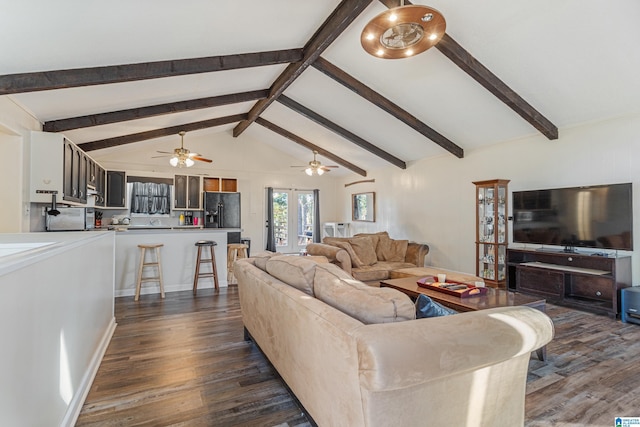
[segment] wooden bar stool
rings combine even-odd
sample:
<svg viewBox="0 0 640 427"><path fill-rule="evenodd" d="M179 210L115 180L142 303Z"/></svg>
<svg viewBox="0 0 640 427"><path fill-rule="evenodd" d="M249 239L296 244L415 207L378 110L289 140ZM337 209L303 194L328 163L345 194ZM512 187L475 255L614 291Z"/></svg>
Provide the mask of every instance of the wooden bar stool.
<svg viewBox="0 0 640 427"><path fill-rule="evenodd" d="M248 245L240 243L231 243L227 245L228 249L227 260L227 284L236 283L236 280L233 271L233 265L236 260L242 258L247 258L248 256L247 251Z"/></svg>
<svg viewBox="0 0 640 427"><path fill-rule="evenodd" d="M196 266L194 277L193 290L193 294L196 295L197 291L197 286L199 278L204 277L213 277L214 281L215 289L219 291L219 287L218 278L215 257L214 246L218 246L215 241L205 240L201 240L195 243L195 245L198 248ZM200 273L200 265L203 263L210 263L212 266L211 272L207 273ZM209 247L210 251L210 258L206 258L202 259L202 247Z"/></svg>
<svg viewBox="0 0 640 427"><path fill-rule="evenodd" d="M142 282L159 282L161 298L165 298L163 283L162 267L161 262L160 249L164 244L154 244L142 245L137 245L140 249L140 259L139 263L135 296L134 300L138 301L140 294ZM143 269L146 267L153 267L157 268L157 276L143 277ZM152 250L153 248L155 255L155 262L146 262L145 258L147 250ZM154 254L151 251L150 254Z"/></svg>

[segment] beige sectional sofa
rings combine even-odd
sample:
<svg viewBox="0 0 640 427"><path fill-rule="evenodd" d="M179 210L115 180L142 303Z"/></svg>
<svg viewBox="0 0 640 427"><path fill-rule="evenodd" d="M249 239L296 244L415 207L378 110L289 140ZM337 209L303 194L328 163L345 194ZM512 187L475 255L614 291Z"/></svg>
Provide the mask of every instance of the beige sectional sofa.
<svg viewBox="0 0 640 427"><path fill-rule="evenodd" d="M357 234L353 237L343 238L325 237L322 243L308 244L306 248L309 254L326 256L331 262L339 266L356 279L365 282L385 280L390 278L390 272L395 270L414 267L422 267L429 250L428 245L390 238L387 232L365 234L367 233Z"/></svg>
<svg viewBox="0 0 640 427"><path fill-rule="evenodd" d="M545 313L526 307L510 307L416 320L414 305L407 296L393 289L366 286L332 263L317 264L307 257L261 255L235 262L243 321L247 335L257 344L310 415L319 426L423 426L430 425L511 427L523 425L525 388L530 353L549 342L553 335L553 325Z"/></svg>

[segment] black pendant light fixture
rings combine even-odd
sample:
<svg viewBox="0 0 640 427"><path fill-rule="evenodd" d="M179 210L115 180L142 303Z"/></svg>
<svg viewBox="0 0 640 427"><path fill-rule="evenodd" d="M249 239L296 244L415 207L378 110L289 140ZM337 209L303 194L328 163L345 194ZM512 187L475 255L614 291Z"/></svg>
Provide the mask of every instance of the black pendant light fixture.
<svg viewBox="0 0 640 427"><path fill-rule="evenodd" d="M410 57L423 52L438 43L445 33L446 23L442 14L433 8L420 5L404 5L404 0L402 0L401 5L390 9L374 17L365 27L361 35L361 44L368 53L374 56L385 59L396 59Z"/></svg>

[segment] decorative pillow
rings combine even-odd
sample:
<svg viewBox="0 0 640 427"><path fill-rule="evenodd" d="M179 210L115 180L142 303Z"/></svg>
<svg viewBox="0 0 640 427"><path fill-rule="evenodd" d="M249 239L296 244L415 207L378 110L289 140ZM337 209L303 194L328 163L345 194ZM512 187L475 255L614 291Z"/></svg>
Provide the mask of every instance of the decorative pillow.
<svg viewBox="0 0 640 427"><path fill-rule="evenodd" d="M371 238L373 242L374 251L375 250L377 250L377 247L381 236L384 236L389 237L388 232L384 231L383 232L371 233L361 233L355 234L354 238L355 237L358 237L367 236Z"/></svg>
<svg viewBox="0 0 640 427"><path fill-rule="evenodd" d="M368 236L358 237L351 238L349 242L355 253L358 257L362 265L369 266L374 264L378 261L375 251L375 247L372 238Z"/></svg>
<svg viewBox="0 0 640 427"><path fill-rule="evenodd" d="M416 319L423 318L445 316L459 313L457 311L450 309L434 301L426 295L420 294L416 300L415 306L416 310Z"/></svg>
<svg viewBox="0 0 640 427"><path fill-rule="evenodd" d="M323 238L323 243L331 245L336 246L337 243L344 242L349 242L350 238L332 237L328 237L328 236Z"/></svg>
<svg viewBox="0 0 640 427"><path fill-rule="evenodd" d="M267 260L268 260L272 257L277 255L276 253L269 251L263 251L252 255L251 258L255 259L254 265L264 271L266 271L266 266Z"/></svg>
<svg viewBox="0 0 640 427"><path fill-rule="evenodd" d="M370 286L349 277L348 274L333 264L321 264L316 267L316 272L314 280L314 287L316 298L352 317L366 324L396 322L415 319L416 311L414 304L408 296L399 291L389 288L379 288Z"/></svg>
<svg viewBox="0 0 640 427"><path fill-rule="evenodd" d="M380 239L376 251L376 255L379 260L396 262L400 262L404 261L408 245L408 240L395 240L388 237L388 235L380 235Z"/></svg>
<svg viewBox="0 0 640 427"><path fill-rule="evenodd" d="M347 251L351 259L352 265L352 267L356 268L360 268L364 265L354 250L350 243L346 242L336 242L332 245L341 248Z"/></svg>
<svg viewBox="0 0 640 427"><path fill-rule="evenodd" d="M281 255L274 256L267 260L266 265L266 271L273 276L282 281L314 297L314 288L313 286L316 266L319 264L303 256L292 256Z"/></svg>

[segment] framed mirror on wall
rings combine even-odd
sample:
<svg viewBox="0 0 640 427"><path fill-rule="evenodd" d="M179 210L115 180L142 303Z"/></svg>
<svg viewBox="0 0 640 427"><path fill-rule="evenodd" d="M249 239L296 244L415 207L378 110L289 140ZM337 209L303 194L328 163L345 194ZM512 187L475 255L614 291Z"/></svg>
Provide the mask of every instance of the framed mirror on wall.
<svg viewBox="0 0 640 427"><path fill-rule="evenodd" d="M352 194L352 221L360 221L375 222L375 192L367 192L363 193L358 193Z"/></svg>

